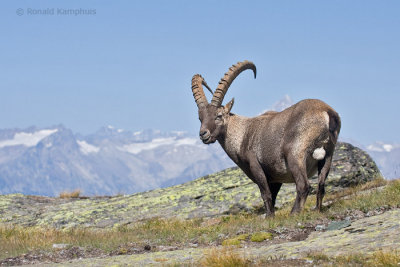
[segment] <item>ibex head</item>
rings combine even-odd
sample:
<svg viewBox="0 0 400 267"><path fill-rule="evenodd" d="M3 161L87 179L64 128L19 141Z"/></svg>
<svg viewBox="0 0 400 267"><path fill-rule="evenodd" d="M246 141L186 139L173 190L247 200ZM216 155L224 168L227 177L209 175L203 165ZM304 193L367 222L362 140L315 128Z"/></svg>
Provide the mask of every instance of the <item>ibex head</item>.
<svg viewBox="0 0 400 267"><path fill-rule="evenodd" d="M202 141L206 144L214 143L225 131L227 120L234 103L234 98L224 106L222 106L222 102L229 87L235 78L243 71L247 69L252 69L254 73L254 77L256 77L256 67L252 62L244 61L236 64L229 68L229 70L221 79L215 92L213 93L201 75L197 74L192 77L192 91L198 108L199 120L201 121L201 125L199 134ZM203 90L203 84L214 96L209 104Z"/></svg>

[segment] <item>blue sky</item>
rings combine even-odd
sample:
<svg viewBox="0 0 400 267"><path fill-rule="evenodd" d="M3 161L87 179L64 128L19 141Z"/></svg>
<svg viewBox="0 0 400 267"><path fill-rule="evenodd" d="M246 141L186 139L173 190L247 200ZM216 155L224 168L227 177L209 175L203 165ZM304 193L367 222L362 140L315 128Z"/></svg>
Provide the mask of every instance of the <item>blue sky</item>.
<svg viewBox="0 0 400 267"><path fill-rule="evenodd" d="M0 3L0 74L0 128L27 127L33 125L44 127L61 123L76 132L89 134L106 125L132 130L151 128L163 130L182 130L198 133L197 108L191 94L190 81L193 74L200 73L214 89L229 65L245 59L254 61L259 73L254 81L251 72L245 72L234 81L224 102L235 96L234 113L250 116L257 115L288 94L295 102L305 98L320 98L336 109L342 117L342 137L351 138L365 145L378 140L399 143L400 85L400 1L137 1L2 1ZM95 10L95 15L57 15L58 9L74 9ZM29 8L35 10L55 9L55 15L27 14ZM25 14L15 14L20 7Z"/></svg>

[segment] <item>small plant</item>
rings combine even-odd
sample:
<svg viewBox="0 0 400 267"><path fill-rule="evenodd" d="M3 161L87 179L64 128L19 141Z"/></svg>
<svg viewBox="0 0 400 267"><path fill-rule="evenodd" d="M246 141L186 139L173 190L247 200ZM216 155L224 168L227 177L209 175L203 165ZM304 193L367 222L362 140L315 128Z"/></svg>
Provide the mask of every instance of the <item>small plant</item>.
<svg viewBox="0 0 400 267"><path fill-rule="evenodd" d="M227 239L222 242L222 245L225 246L239 246L240 244L240 240L236 239L237 238L233 238L231 239Z"/></svg>
<svg viewBox="0 0 400 267"><path fill-rule="evenodd" d="M81 195L81 190L77 189L71 192L65 191L60 193L59 197L64 199L75 198L79 198Z"/></svg>
<svg viewBox="0 0 400 267"><path fill-rule="evenodd" d="M225 249L218 249L210 250L205 256L200 263L201 266L210 267L244 267L251 266L251 262L243 257L239 255L235 252L233 250L224 248Z"/></svg>
<svg viewBox="0 0 400 267"><path fill-rule="evenodd" d="M249 235L247 234L242 234L233 238L224 240L222 243L223 246L239 246L241 242L247 239Z"/></svg>
<svg viewBox="0 0 400 267"><path fill-rule="evenodd" d="M250 239L253 242L261 242L265 240L269 240L273 238L273 235L271 233L265 232L257 232L253 234L252 235Z"/></svg>

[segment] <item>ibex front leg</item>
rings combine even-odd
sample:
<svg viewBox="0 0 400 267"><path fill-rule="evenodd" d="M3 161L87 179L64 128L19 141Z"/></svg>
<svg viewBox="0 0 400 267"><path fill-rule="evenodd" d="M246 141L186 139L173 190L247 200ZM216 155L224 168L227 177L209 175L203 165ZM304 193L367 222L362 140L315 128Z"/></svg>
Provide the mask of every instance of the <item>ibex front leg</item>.
<svg viewBox="0 0 400 267"><path fill-rule="evenodd" d="M267 178L263 170L256 157L253 153L249 153L248 156L249 163L250 167L251 177L250 177L258 186L259 187L264 204L266 213L266 216L274 216L274 208L272 199L272 195L267 181Z"/></svg>

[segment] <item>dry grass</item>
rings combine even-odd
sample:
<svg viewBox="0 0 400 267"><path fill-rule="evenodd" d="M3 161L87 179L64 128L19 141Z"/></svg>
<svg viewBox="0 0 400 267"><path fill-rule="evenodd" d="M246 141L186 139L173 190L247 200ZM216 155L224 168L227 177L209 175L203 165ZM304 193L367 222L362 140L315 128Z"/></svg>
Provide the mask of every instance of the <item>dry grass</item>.
<svg viewBox="0 0 400 267"><path fill-rule="evenodd" d="M375 267L379 267L400 266L400 250L380 250L370 254L366 254L360 253L354 254L342 255L335 257L331 257L326 255L322 253L313 253L308 255L308 257L314 260L318 265L339 266L358 266Z"/></svg>
<svg viewBox="0 0 400 267"><path fill-rule="evenodd" d="M356 209L361 211L366 212L373 209L385 206L386 207L400 207L400 180L396 180L387 182L387 186L381 190L373 190L366 194L360 194L361 189L356 190L352 189L348 189L354 191L352 194L347 196L347 199L337 200L339 201L334 202L328 212L334 213L341 212L344 210Z"/></svg>
<svg viewBox="0 0 400 267"><path fill-rule="evenodd" d="M59 195L59 198L69 199L70 198L79 198L81 195L81 191L80 189L76 189L76 190L70 192L68 191L61 192Z"/></svg>
<svg viewBox="0 0 400 267"><path fill-rule="evenodd" d="M324 202L334 201L338 199L356 195L360 194L360 192L364 192L368 190L384 186L388 184L389 182L383 178L379 178L364 184L362 184L355 186L347 188L344 190L339 191L331 194L327 194L325 198L324 197Z"/></svg>
<svg viewBox="0 0 400 267"><path fill-rule="evenodd" d="M26 252L39 249L52 250L52 244L60 243L87 248L99 248L106 252L115 251L128 244L137 247L143 247L147 244L154 246L159 245L185 247L190 243L196 243L200 245L220 244L225 240L237 237L237 233L246 234L252 234L258 232L264 232L278 227L297 228L299 223L303 225L317 221L333 218L338 214L344 214L350 210L358 209L366 212L383 206L400 207L400 180L388 182L388 186L381 190L373 190L364 194L357 193L363 188L374 188L382 183L374 181L366 185L344 190L343 194L349 199L337 199L321 213L311 209L315 203L315 195L309 198L304 212L294 215L290 214L291 206L287 206L277 211L276 217L264 219L256 214L243 214L224 216L220 220L210 219L194 219L190 220L170 219L152 219L127 226L123 226L113 229L90 229L76 228L68 230L60 230L49 228L12 226L0 225L0 259L19 255ZM376 257L384 259L390 256L383 254ZM214 220L211 224L206 220Z"/></svg>
<svg viewBox="0 0 400 267"><path fill-rule="evenodd" d="M206 253L204 257L200 262L200 266L209 267L244 267L251 266L251 261L247 260L244 256L240 256L236 251L235 253L232 249L226 248L222 248L224 249L213 249Z"/></svg>
<svg viewBox="0 0 400 267"><path fill-rule="evenodd" d="M372 266L400 266L400 250L393 250L391 251L379 251L373 254L369 262Z"/></svg>

